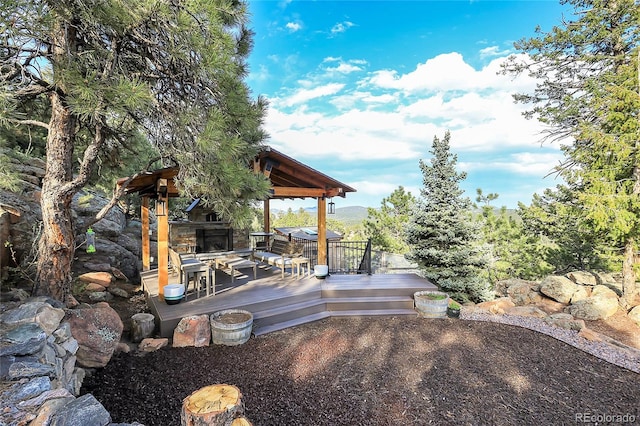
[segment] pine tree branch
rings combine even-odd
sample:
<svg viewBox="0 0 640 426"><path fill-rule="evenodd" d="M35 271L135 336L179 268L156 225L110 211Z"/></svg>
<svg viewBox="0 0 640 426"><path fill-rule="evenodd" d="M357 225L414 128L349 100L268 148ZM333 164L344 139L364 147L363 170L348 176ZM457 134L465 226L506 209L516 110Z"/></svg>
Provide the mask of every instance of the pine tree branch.
<svg viewBox="0 0 640 426"><path fill-rule="evenodd" d="M46 123L36 120L23 120L9 119L9 121L15 124L22 125L32 125L41 127L46 129L49 130L49 125Z"/></svg>

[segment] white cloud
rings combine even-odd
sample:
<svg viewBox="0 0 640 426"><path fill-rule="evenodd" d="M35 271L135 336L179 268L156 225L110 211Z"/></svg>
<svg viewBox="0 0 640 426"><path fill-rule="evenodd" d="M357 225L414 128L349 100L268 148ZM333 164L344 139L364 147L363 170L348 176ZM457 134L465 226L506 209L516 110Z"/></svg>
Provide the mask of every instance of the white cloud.
<svg viewBox="0 0 640 426"><path fill-rule="evenodd" d="M505 56L511 53L510 49L500 50L499 46L489 46L491 47L487 47L480 50L480 57L483 58L501 56Z"/></svg>
<svg viewBox="0 0 640 426"><path fill-rule="evenodd" d="M341 63L336 67L327 68L328 73L329 72L334 72L344 74L348 74L353 72L362 71L362 68L358 66L353 65L346 63Z"/></svg>
<svg viewBox="0 0 640 426"><path fill-rule="evenodd" d="M483 171L501 170L506 171L520 175L536 177L548 176L552 171L554 167L560 163L564 157L562 153L558 152L520 152L507 155L496 155L492 161L472 162L463 162L459 163L461 169L468 171Z"/></svg>
<svg viewBox="0 0 640 426"><path fill-rule="evenodd" d="M385 89L394 89L413 94L426 92L466 91L488 89L509 90L513 91L531 87L533 83L528 77L524 76L515 79L497 74L500 70L500 65L506 58L497 58L490 62L487 66L480 70L476 70L465 62L461 54L454 52L440 55L428 60L424 63L418 64L415 70L409 73L401 75L395 70L382 70L372 73L371 77L365 79L362 83Z"/></svg>
<svg viewBox="0 0 640 426"><path fill-rule="evenodd" d="M316 98L321 97L332 95L338 93L344 86L344 84L333 83L311 89L301 89L296 91L294 95L282 101L285 106L291 106L303 103Z"/></svg>
<svg viewBox="0 0 640 426"><path fill-rule="evenodd" d="M302 29L302 24L299 22L288 22L285 27L291 32L296 32Z"/></svg>
<svg viewBox="0 0 640 426"><path fill-rule="evenodd" d="M356 25L352 22L348 21L342 21L344 22L336 23L331 29L331 33L334 34L343 33L347 31L347 30Z"/></svg>

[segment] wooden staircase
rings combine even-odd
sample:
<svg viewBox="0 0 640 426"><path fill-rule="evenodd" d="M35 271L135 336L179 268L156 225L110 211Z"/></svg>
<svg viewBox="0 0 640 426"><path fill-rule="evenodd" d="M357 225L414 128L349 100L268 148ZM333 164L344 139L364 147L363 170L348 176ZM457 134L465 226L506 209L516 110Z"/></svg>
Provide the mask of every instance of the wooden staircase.
<svg viewBox="0 0 640 426"><path fill-rule="evenodd" d="M289 297L259 302L242 307L254 314L253 334L257 336L333 316L407 315L417 315L414 309L413 292L425 290L436 290L435 286L427 281L418 277L407 279L407 274L395 275L355 277L348 275L337 275L329 277L323 281L317 290Z"/></svg>

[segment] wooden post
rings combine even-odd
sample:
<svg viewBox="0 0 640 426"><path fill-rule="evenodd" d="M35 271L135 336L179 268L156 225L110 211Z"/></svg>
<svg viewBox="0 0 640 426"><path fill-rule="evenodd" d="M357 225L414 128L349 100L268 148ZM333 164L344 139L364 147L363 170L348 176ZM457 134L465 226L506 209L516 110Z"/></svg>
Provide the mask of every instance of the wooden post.
<svg viewBox="0 0 640 426"><path fill-rule="evenodd" d="M149 232L150 228L149 223L149 197L145 196L142 199L141 213L142 231L142 259L143 271L147 271L150 270L150 239Z"/></svg>
<svg viewBox="0 0 640 426"><path fill-rule="evenodd" d="M168 259L169 255L168 246L168 198L166 192L158 192L158 203L156 206L156 213L158 221L158 257L157 261L158 265L158 293L161 299L164 295L164 288L168 283ZM158 206L164 204L163 209L165 211L158 212ZM166 179L159 179L159 182L164 181L166 189Z"/></svg>
<svg viewBox="0 0 640 426"><path fill-rule="evenodd" d="M231 424L234 419L242 417L244 410L244 405L241 399L242 395L239 389L235 386L224 384L217 384L202 388L194 392L183 400L181 415L181 426L226 426Z"/></svg>
<svg viewBox="0 0 640 426"><path fill-rule="evenodd" d="M328 265L327 253L326 234L326 201L325 197L318 197L318 204L317 208L318 214L317 220L318 224L318 257L317 264L322 265Z"/></svg>
<svg viewBox="0 0 640 426"><path fill-rule="evenodd" d="M264 200L263 214L264 216L264 232L270 232L270 203L268 198Z"/></svg>

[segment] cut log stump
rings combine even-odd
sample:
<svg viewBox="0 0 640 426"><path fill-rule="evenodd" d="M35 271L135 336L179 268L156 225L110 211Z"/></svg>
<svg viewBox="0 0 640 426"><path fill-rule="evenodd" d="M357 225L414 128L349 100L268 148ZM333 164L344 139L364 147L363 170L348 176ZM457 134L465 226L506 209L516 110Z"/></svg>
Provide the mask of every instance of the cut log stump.
<svg viewBox="0 0 640 426"><path fill-rule="evenodd" d="M238 417L232 422L231 426L253 426L251 422L245 417Z"/></svg>
<svg viewBox="0 0 640 426"><path fill-rule="evenodd" d="M240 391L236 386L225 384L216 384L199 389L187 397L183 400L181 416L181 426L226 426L235 425L234 420L243 416L244 412L244 405L241 399L242 395Z"/></svg>
<svg viewBox="0 0 640 426"><path fill-rule="evenodd" d="M131 318L132 324L131 331L131 335L132 341L136 343L140 342L144 339L149 337L153 334L155 326L155 321L154 315L147 313L136 313Z"/></svg>

